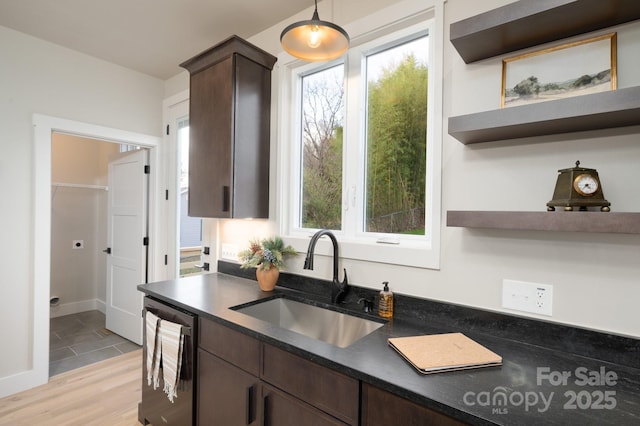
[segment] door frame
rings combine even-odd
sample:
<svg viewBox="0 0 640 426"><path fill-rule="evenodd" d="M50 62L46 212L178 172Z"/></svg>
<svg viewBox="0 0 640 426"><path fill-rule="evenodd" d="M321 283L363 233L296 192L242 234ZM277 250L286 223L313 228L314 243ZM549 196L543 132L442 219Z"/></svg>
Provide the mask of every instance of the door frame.
<svg viewBox="0 0 640 426"><path fill-rule="evenodd" d="M166 246L166 253L168 253L168 263L166 275L166 279L179 278L179 264L177 264L180 253L180 245L178 237L179 221L180 217L178 213L180 206L178 180L177 134L175 127L175 119L189 114L189 90L185 90L167 98L163 102L163 118L165 126L170 125L173 130L168 134L163 132L163 146L166 186L168 190L167 208L160 211L162 223L167 223L164 235ZM202 227L202 246L210 248L210 255L201 254L202 261L210 264L210 272L217 272L219 224L218 220L203 218Z"/></svg>
<svg viewBox="0 0 640 426"><path fill-rule="evenodd" d="M176 120L181 117L189 115L189 91L185 90L164 100L163 103L163 119L166 126L170 126L171 130L169 133L165 131L163 136L165 140L163 144L165 148L165 167L166 187L168 191L167 201L169 206L162 212L165 216L164 220L167 225L165 235L168 258L167 263L167 279L179 278L179 266L177 260L179 257L180 245L178 240L179 232L179 188L178 183L179 163L178 154Z"/></svg>
<svg viewBox="0 0 640 426"><path fill-rule="evenodd" d="M157 219L160 197L158 197L162 174L161 169L162 165L160 152L161 138L155 136L34 113L32 120L34 131L34 167L33 186L34 190L33 207L33 257L32 272L33 276L32 345L32 369L25 372L15 384L17 388L26 389L47 383L49 372L50 268L51 258L51 140L53 132L64 133L87 138L140 146L149 149L149 160L152 167L149 184L149 224L150 240L148 262L150 281L159 279L163 272L163 266L157 259L162 248L159 223Z"/></svg>

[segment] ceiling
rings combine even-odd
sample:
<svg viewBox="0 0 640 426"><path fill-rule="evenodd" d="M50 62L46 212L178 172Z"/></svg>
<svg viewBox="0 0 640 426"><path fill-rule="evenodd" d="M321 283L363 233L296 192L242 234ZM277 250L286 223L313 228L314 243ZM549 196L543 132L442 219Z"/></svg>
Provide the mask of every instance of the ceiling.
<svg viewBox="0 0 640 426"><path fill-rule="evenodd" d="M182 70L178 64L234 34L244 38L248 38L314 5L312 0L99 0L0 0L0 25L49 41L54 43L164 80L177 74Z"/></svg>

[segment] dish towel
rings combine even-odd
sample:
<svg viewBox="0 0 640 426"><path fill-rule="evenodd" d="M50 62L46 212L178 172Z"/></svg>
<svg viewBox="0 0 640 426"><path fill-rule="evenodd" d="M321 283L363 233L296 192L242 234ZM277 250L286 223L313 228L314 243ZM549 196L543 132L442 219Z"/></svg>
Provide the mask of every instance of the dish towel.
<svg viewBox="0 0 640 426"><path fill-rule="evenodd" d="M177 386L179 382L184 338L182 334L182 325L164 320L160 320L160 333L162 357L164 385L164 391L172 403L177 394Z"/></svg>
<svg viewBox="0 0 640 426"><path fill-rule="evenodd" d="M145 315L146 331L146 336L147 354L146 359L147 381L149 387L153 384L153 388L156 389L159 385L159 371L161 354L161 350L158 344L158 328L159 318L147 310Z"/></svg>

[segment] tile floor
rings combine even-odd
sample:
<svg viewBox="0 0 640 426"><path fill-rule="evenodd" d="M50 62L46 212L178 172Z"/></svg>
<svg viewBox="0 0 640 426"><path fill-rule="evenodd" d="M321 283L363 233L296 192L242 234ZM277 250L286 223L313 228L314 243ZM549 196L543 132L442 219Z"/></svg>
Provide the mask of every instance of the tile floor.
<svg viewBox="0 0 640 426"><path fill-rule="evenodd" d="M50 354L49 373L50 377L67 371L129 352L141 347L110 331L105 328L105 315L98 311L88 311L50 319Z"/></svg>

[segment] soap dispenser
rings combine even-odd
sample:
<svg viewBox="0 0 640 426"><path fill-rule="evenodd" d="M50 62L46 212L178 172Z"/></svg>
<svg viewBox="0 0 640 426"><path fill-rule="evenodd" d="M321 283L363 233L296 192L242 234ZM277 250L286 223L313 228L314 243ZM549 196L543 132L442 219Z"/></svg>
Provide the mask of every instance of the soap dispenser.
<svg viewBox="0 0 640 426"><path fill-rule="evenodd" d="M378 299L378 315L385 318L391 318L393 315L393 308L394 300L393 293L389 289L388 282L383 282L384 287L382 291L380 291Z"/></svg>

